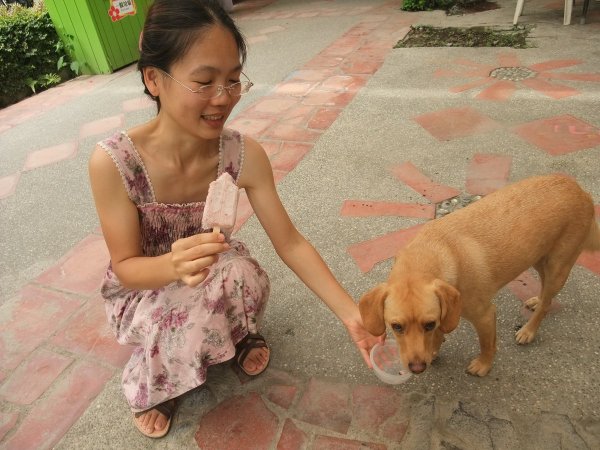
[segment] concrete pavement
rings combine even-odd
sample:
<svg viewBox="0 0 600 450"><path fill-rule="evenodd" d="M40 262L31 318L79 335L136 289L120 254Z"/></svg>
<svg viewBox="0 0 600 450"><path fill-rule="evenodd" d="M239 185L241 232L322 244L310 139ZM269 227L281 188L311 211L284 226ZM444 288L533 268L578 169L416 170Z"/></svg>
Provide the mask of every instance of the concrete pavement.
<svg viewBox="0 0 600 450"><path fill-rule="evenodd" d="M130 350L116 345L107 328L97 287L108 259L88 189L86 163L94 143L116 129L127 128L152 116L155 110L143 97L138 74L130 67L110 75L79 78L0 112L0 249L0 448L102 449L107 448L299 449L538 448L600 448L600 344L599 321L600 255L583 255L533 344L522 348L514 343L514 328L525 320L520 303L534 292L538 281L526 273L498 294L498 354L491 375L480 380L463 373L477 349L476 335L466 322L448 337L439 360L422 375L396 387L381 384L364 365L338 322L279 260L246 203L242 202L238 233L269 272L273 286L263 330L273 348L270 369L255 381L241 379L226 365L213 368L208 384L186 396L168 438L151 442L135 431L119 386L120 372ZM295 224L320 251L338 278L355 298L387 277L393 254L417 224L433 218L435 206L457 195L485 194L510 181L536 174L561 171L573 175L600 205L600 32L599 4L592 2L587 25L578 25L576 8L572 26L562 26L562 2L529 1L520 22L535 24L529 50L477 48L391 49L412 24L511 26L515 3L500 0L500 9L462 16L445 16L443 12L405 13L397 1L341 0L311 2L261 1L239 3L233 13L250 43L247 72L257 86L238 105L229 125L260 139L271 158L280 194ZM531 78L501 80L505 67L517 67Z"/></svg>

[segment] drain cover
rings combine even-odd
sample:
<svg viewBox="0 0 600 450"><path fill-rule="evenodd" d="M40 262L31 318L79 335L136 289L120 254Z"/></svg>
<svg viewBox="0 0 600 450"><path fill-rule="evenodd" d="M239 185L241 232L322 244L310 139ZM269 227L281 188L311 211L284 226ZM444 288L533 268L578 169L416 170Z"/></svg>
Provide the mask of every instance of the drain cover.
<svg viewBox="0 0 600 450"><path fill-rule="evenodd" d="M537 74L536 72L528 68L524 67L501 67L495 69L491 71L490 76L498 79L512 81L520 81L526 79L535 77Z"/></svg>
<svg viewBox="0 0 600 450"><path fill-rule="evenodd" d="M462 194L458 196L444 201L436 205L436 218L444 216L458 209L460 209L482 198L480 195Z"/></svg>

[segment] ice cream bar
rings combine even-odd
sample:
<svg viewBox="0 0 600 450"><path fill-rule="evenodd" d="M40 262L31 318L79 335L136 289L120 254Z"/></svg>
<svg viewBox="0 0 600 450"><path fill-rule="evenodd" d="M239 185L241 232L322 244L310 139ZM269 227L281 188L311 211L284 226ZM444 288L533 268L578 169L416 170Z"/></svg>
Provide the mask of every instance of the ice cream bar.
<svg viewBox="0 0 600 450"><path fill-rule="evenodd" d="M204 229L212 228L214 232L220 233L221 229L232 229L235 223L238 200L239 190L233 179L229 173L225 172L214 181L210 183L202 218L202 225Z"/></svg>

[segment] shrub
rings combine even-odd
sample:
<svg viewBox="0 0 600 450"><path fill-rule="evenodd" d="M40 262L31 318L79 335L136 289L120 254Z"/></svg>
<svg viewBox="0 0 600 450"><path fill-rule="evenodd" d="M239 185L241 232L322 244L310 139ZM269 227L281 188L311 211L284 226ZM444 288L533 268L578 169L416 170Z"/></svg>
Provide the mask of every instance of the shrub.
<svg viewBox="0 0 600 450"><path fill-rule="evenodd" d="M73 71L77 69L76 65L69 63L67 53L43 4L36 4L32 9L16 5L0 6L0 81L0 108L16 102L33 93L47 88L73 76Z"/></svg>
<svg viewBox="0 0 600 450"><path fill-rule="evenodd" d="M438 9L442 9L447 10L456 5L461 6L465 6L479 2L483 0L404 0L403 5L401 9L407 11L424 11Z"/></svg>

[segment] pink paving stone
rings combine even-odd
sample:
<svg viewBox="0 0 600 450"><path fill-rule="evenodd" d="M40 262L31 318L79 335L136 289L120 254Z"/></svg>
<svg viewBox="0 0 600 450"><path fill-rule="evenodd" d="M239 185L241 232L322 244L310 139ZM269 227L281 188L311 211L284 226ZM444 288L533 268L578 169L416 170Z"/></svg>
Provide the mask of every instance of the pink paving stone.
<svg viewBox="0 0 600 450"><path fill-rule="evenodd" d="M119 344L109 327L106 315L103 298L96 297L91 300L69 320L65 326L51 339L51 343L79 355L86 356L92 356L94 360L100 360L116 367L123 367L126 361L130 358L133 347Z"/></svg>
<svg viewBox="0 0 600 450"><path fill-rule="evenodd" d="M592 73L582 73L578 74L568 73L555 73L548 72L544 73L537 74L537 78L554 80L555 79L564 80L579 81L600 82L600 74Z"/></svg>
<svg viewBox="0 0 600 450"><path fill-rule="evenodd" d="M561 155L593 147L600 145L600 129L589 124L571 115L563 115L547 119L544 119L523 124L514 128L515 133L531 144L554 156Z"/></svg>
<svg viewBox="0 0 600 450"><path fill-rule="evenodd" d="M409 422L408 418L401 415L393 417L383 424L380 430L380 435L388 439L398 443L402 441L407 431Z"/></svg>
<svg viewBox="0 0 600 450"><path fill-rule="evenodd" d="M62 372L72 361L72 359L45 349L38 349L31 357L18 368L14 372L7 382L3 384L0 390L0 396L5 400L16 404L27 405L38 399Z"/></svg>
<svg viewBox="0 0 600 450"><path fill-rule="evenodd" d="M263 401L257 393L252 393L242 396L234 396L224 401L202 417L195 438L199 448L206 449L252 450L262 450L270 447L274 442L278 428L278 418L266 406Z"/></svg>
<svg viewBox="0 0 600 450"><path fill-rule="evenodd" d="M249 118L246 114L242 113L242 114L238 116L229 123L230 127L238 131L242 134L248 135L256 138L257 137L261 136L262 133L276 122L276 119L272 118L266 119L257 119Z"/></svg>
<svg viewBox="0 0 600 450"><path fill-rule="evenodd" d="M47 339L61 326L62 322L81 306L81 300L35 286L27 285L20 292L17 298L4 304L0 318L0 366L4 370L10 370L15 368L36 348Z"/></svg>
<svg viewBox="0 0 600 450"><path fill-rule="evenodd" d="M284 27L277 25L269 27L265 28L264 28L258 31L259 34L267 34L276 32L285 31L286 27L285 29Z"/></svg>
<svg viewBox="0 0 600 450"><path fill-rule="evenodd" d="M292 420L286 419L279 441L277 445L277 450L300 450L304 449L307 442L308 438L305 433L301 430L294 424Z"/></svg>
<svg viewBox="0 0 600 450"><path fill-rule="evenodd" d="M122 108L124 112L131 112L145 109L153 107L156 107L156 103L151 99L147 96L143 96L141 97L127 100L122 103Z"/></svg>
<svg viewBox="0 0 600 450"><path fill-rule="evenodd" d="M107 248L103 238L92 234L81 241L54 266L45 272L35 280L39 283L56 288L87 295L91 294L99 289L101 281L105 273L109 260L109 256Z"/></svg>
<svg viewBox="0 0 600 450"><path fill-rule="evenodd" d="M346 433L350 426L352 418L352 413L350 404L351 394L350 388L347 384L335 383L319 380L312 378L307 385L306 391L300 400L296 408L297 411L296 418L308 423L341 433Z"/></svg>
<svg viewBox="0 0 600 450"><path fill-rule="evenodd" d="M282 146L281 150L272 157L271 162L273 169L289 172L295 168L305 155L309 153L312 148L312 144L305 144L285 142Z"/></svg>
<svg viewBox="0 0 600 450"><path fill-rule="evenodd" d="M313 143L317 141L321 134L321 132L306 129L299 126L284 124L279 124L271 127L264 132L262 136L268 139L280 139L286 141Z"/></svg>
<svg viewBox="0 0 600 450"><path fill-rule="evenodd" d="M288 95L294 97L301 97L307 94L310 90L314 88L315 84L310 82L304 82L288 81L279 84L274 88L274 93L280 95Z"/></svg>
<svg viewBox="0 0 600 450"><path fill-rule="evenodd" d="M528 270L519 275L515 280L511 281L508 285L509 290L519 298L523 303L527 300L532 297L537 296L540 291L541 285L539 280L534 276L532 272Z"/></svg>
<svg viewBox="0 0 600 450"><path fill-rule="evenodd" d="M316 107L303 105L301 103L297 103L297 105L291 108L282 115L280 122L281 124L292 125L303 127L306 126L315 113Z"/></svg>
<svg viewBox="0 0 600 450"><path fill-rule="evenodd" d="M20 177L20 172L12 175L0 178L0 199L6 198L11 195L15 192L18 181Z"/></svg>
<svg viewBox="0 0 600 450"><path fill-rule="evenodd" d="M586 251L581 254L577 261L578 264L593 272L598 275L600 275L600 252L590 252Z"/></svg>
<svg viewBox="0 0 600 450"><path fill-rule="evenodd" d="M448 141L491 131L496 129L500 126L496 122L470 107L464 107L460 108L451 108L424 114L414 118L414 120L439 141Z"/></svg>
<svg viewBox="0 0 600 450"><path fill-rule="evenodd" d="M337 56L338 57L320 54L315 57L308 62L304 67L305 69L316 68L331 68L340 66L345 58Z"/></svg>
<svg viewBox="0 0 600 450"><path fill-rule="evenodd" d="M410 217L432 219L435 217L435 206L430 204L427 205L392 202L381 202L354 200L346 200L342 207L341 216L359 217L380 216L393 216Z"/></svg>
<svg viewBox="0 0 600 450"><path fill-rule="evenodd" d="M75 157L77 151L78 145L75 141L66 143L38 150L30 153L27 158L23 170L25 171L32 170L44 166Z"/></svg>
<svg viewBox="0 0 600 450"><path fill-rule="evenodd" d="M120 114L115 116L109 117L84 124L80 129L79 136L81 138L85 138L101 134L104 135L110 132L123 126L124 122L124 114Z"/></svg>
<svg viewBox="0 0 600 450"><path fill-rule="evenodd" d="M393 232L377 238L351 245L348 249L348 251L362 272L366 273L374 267L378 263L395 256L397 252L414 238L421 225L414 225L416 226Z"/></svg>
<svg viewBox="0 0 600 450"><path fill-rule="evenodd" d="M281 407L285 409L289 409L296 395L297 387L293 386L274 385L267 388L266 395L267 399Z"/></svg>
<svg viewBox="0 0 600 450"><path fill-rule="evenodd" d="M392 172L396 178L403 182L433 203L437 203L444 200L454 197L460 194L460 191L453 188L435 183L423 174L410 162L406 162L393 168Z"/></svg>
<svg viewBox="0 0 600 450"><path fill-rule="evenodd" d="M470 164L467 172L466 189L468 193L475 195L486 195L499 189L507 184L512 162L512 157L503 155L481 154L475 154Z"/></svg>
<svg viewBox="0 0 600 450"><path fill-rule="evenodd" d="M261 140L257 141L259 142L265 151L265 152L269 157L275 154L280 151L282 143L281 141L272 141Z"/></svg>
<svg viewBox="0 0 600 450"><path fill-rule="evenodd" d="M600 205L595 205L595 212L597 217L600 217Z"/></svg>
<svg viewBox="0 0 600 450"><path fill-rule="evenodd" d="M555 83L551 83L539 78L532 78L519 81L524 85L549 97L556 99L560 99L580 94L580 91L573 88Z"/></svg>
<svg viewBox="0 0 600 450"><path fill-rule="evenodd" d="M337 119L343 110L342 108L319 108L314 115L309 121L307 125L309 129L325 130L329 128Z"/></svg>
<svg viewBox="0 0 600 450"><path fill-rule="evenodd" d="M550 70L558 69L568 67L570 67L581 64L585 61L577 59L566 59L564 60L551 60L539 63L529 65L528 68L537 72L544 72Z"/></svg>
<svg viewBox="0 0 600 450"><path fill-rule="evenodd" d="M377 72L383 63L383 58L370 58L366 59L361 56L355 57L349 57L341 64L341 68L345 74L373 74Z"/></svg>
<svg viewBox="0 0 600 450"><path fill-rule="evenodd" d="M101 391L109 378L113 375L113 371L89 362L83 362L76 365L70 373L62 379L58 386L46 397L36 403L23 420L17 430L5 443L7 448L44 450L53 448L56 444L83 413Z"/></svg>
<svg viewBox="0 0 600 450"><path fill-rule="evenodd" d="M335 92L319 90L314 90L302 99L302 104L307 105L329 107L345 107L351 102L355 95L355 92Z"/></svg>
<svg viewBox="0 0 600 450"><path fill-rule="evenodd" d="M336 73L334 69L302 69L292 73L288 80L289 81L301 81L316 82L324 80L332 76Z"/></svg>
<svg viewBox="0 0 600 450"><path fill-rule="evenodd" d="M514 93L517 89L516 83L512 81L501 80L495 82L490 86L486 88L475 97L478 99L484 100L499 101L505 101L509 99Z"/></svg>
<svg viewBox="0 0 600 450"><path fill-rule="evenodd" d="M6 434L12 429L13 429L17 422L19 415L17 412L8 413L0 412L0 442Z"/></svg>
<svg viewBox="0 0 600 450"><path fill-rule="evenodd" d="M268 36L264 35L258 35L256 36L252 36L247 39L248 44L253 44L267 41L268 40Z"/></svg>
<svg viewBox="0 0 600 450"><path fill-rule="evenodd" d="M293 106L297 105L298 101L293 98L266 97L266 98L257 102L253 105L252 110L260 113L273 114L278 115L288 110Z"/></svg>
<svg viewBox="0 0 600 450"><path fill-rule="evenodd" d="M352 426L373 434L377 434L380 426L384 423L397 412L399 408L403 406L402 401L402 394L392 388L377 386L357 386L353 392L353 421Z"/></svg>
<svg viewBox="0 0 600 450"><path fill-rule="evenodd" d="M320 435L316 437L312 448L320 450L386 450L387 446L383 444L377 443L353 440Z"/></svg>

